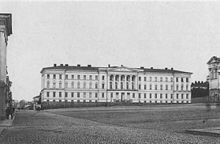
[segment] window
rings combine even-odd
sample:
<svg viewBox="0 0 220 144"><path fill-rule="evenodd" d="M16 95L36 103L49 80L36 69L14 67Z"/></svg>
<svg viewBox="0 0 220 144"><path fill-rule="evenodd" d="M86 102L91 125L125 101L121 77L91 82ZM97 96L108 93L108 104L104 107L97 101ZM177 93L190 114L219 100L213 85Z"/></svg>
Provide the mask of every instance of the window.
<svg viewBox="0 0 220 144"><path fill-rule="evenodd" d="M176 98L178 99L178 94L176 94Z"/></svg>
<svg viewBox="0 0 220 144"><path fill-rule="evenodd" d="M157 77L155 77L155 82L157 82Z"/></svg>
<svg viewBox="0 0 220 144"><path fill-rule="evenodd" d="M57 83L53 82L53 88L56 88L56 84Z"/></svg>
<svg viewBox="0 0 220 144"><path fill-rule="evenodd" d="M165 81L168 82L168 77L167 78L166 76Z"/></svg>
<svg viewBox="0 0 220 144"><path fill-rule="evenodd" d="M65 82L65 88L68 88L68 82Z"/></svg>
<svg viewBox="0 0 220 144"><path fill-rule="evenodd" d="M113 98L113 93L111 93L111 98Z"/></svg>
<svg viewBox="0 0 220 144"><path fill-rule="evenodd" d="M189 80L190 79L186 78L186 82L189 82Z"/></svg>
<svg viewBox="0 0 220 144"><path fill-rule="evenodd" d="M166 90L168 90L168 85L166 85Z"/></svg>
<svg viewBox="0 0 220 144"><path fill-rule="evenodd" d="M168 98L168 94L165 94L165 98L167 99Z"/></svg>
<svg viewBox="0 0 220 144"><path fill-rule="evenodd" d="M95 98L99 97L98 96L98 93L95 93Z"/></svg>
<svg viewBox="0 0 220 144"><path fill-rule="evenodd" d="M91 76L90 74L89 79L92 80L92 75Z"/></svg>
<svg viewBox="0 0 220 144"><path fill-rule="evenodd" d="M50 82L48 80L47 82L47 88L51 87L50 86Z"/></svg>
<svg viewBox="0 0 220 144"><path fill-rule="evenodd" d="M80 80L80 75L79 76L78 74L77 79Z"/></svg>
<svg viewBox="0 0 220 144"><path fill-rule="evenodd" d="M118 84L119 83L115 82L115 89L118 89Z"/></svg>
<svg viewBox="0 0 220 144"><path fill-rule="evenodd" d="M56 79L56 74L53 74L53 79Z"/></svg>
<svg viewBox="0 0 220 144"><path fill-rule="evenodd" d="M89 83L89 88L92 89L92 82Z"/></svg>
<svg viewBox="0 0 220 144"><path fill-rule="evenodd" d="M150 100L152 98L152 94L150 93L149 97L150 95Z"/></svg>
<svg viewBox="0 0 220 144"><path fill-rule="evenodd" d="M86 92L83 92L83 97L86 98Z"/></svg>
<svg viewBox="0 0 220 144"><path fill-rule="evenodd" d="M157 90L157 85L155 85L155 90Z"/></svg>
<svg viewBox="0 0 220 144"><path fill-rule="evenodd" d="M146 93L144 93L144 98L146 98Z"/></svg>
<svg viewBox="0 0 220 144"><path fill-rule="evenodd" d="M132 89L134 90L135 89L134 84L132 81Z"/></svg>
<svg viewBox="0 0 220 144"><path fill-rule="evenodd" d="M176 86L176 90L178 90L179 86L177 84Z"/></svg>
<svg viewBox="0 0 220 144"><path fill-rule="evenodd" d="M171 90L173 90L173 85L171 85Z"/></svg>
<svg viewBox="0 0 220 144"><path fill-rule="evenodd" d="M186 94L186 99L188 99L188 94Z"/></svg>
<svg viewBox="0 0 220 144"><path fill-rule="evenodd" d="M84 75L84 80L86 80L86 75Z"/></svg>
<svg viewBox="0 0 220 144"><path fill-rule="evenodd" d="M183 90L183 85L181 85L181 90Z"/></svg>
<svg viewBox="0 0 220 144"><path fill-rule="evenodd" d="M68 79L68 75L66 73L65 78L66 79Z"/></svg>
<svg viewBox="0 0 220 144"><path fill-rule="evenodd" d="M86 86L86 82L83 82L83 87L85 90Z"/></svg>
<svg viewBox="0 0 220 144"><path fill-rule="evenodd" d="M171 94L171 99L173 99L173 94Z"/></svg>
<svg viewBox="0 0 220 144"><path fill-rule="evenodd" d="M146 77L144 77L144 81L146 81Z"/></svg>
<svg viewBox="0 0 220 144"><path fill-rule="evenodd" d="M77 88L80 88L80 82L77 83Z"/></svg>
<svg viewBox="0 0 220 144"><path fill-rule="evenodd" d="M160 99L162 99L162 94L160 94Z"/></svg>
<svg viewBox="0 0 220 144"><path fill-rule="evenodd" d="M150 81L152 81L152 77L150 77Z"/></svg>
<svg viewBox="0 0 220 144"><path fill-rule="evenodd" d="M181 82L184 82L183 78L181 78Z"/></svg>
<svg viewBox="0 0 220 144"><path fill-rule="evenodd" d="M186 85L186 91L188 91L188 85Z"/></svg>
<svg viewBox="0 0 220 144"><path fill-rule="evenodd" d="M71 97L74 97L74 92L71 92Z"/></svg>
<svg viewBox="0 0 220 144"><path fill-rule="evenodd" d="M102 93L102 97L103 99L105 94L103 93Z"/></svg>
<svg viewBox="0 0 220 144"><path fill-rule="evenodd" d="M141 97L141 93L139 93L139 100Z"/></svg>
<svg viewBox="0 0 220 144"><path fill-rule="evenodd" d="M185 98L184 97L184 94L181 94L181 99Z"/></svg>
<svg viewBox="0 0 220 144"><path fill-rule="evenodd" d="M160 90L163 90L163 85L160 85Z"/></svg>
<svg viewBox="0 0 220 144"><path fill-rule="evenodd" d="M98 83L95 83L95 87L97 90L98 86Z"/></svg>
<svg viewBox="0 0 220 144"><path fill-rule="evenodd" d="M160 81L162 82L163 81L163 77L160 77Z"/></svg>
<svg viewBox="0 0 220 144"><path fill-rule="evenodd" d="M155 97L157 100L157 94L155 92Z"/></svg>
<svg viewBox="0 0 220 144"><path fill-rule="evenodd" d="M170 78L171 82L173 82L173 77Z"/></svg>
<svg viewBox="0 0 220 144"><path fill-rule="evenodd" d="M46 101L49 102L49 100Z"/></svg>
<svg viewBox="0 0 220 144"><path fill-rule="evenodd" d="M147 88L147 86L145 84L144 87L145 91Z"/></svg>
<svg viewBox="0 0 220 144"><path fill-rule="evenodd" d="M176 79L176 82L178 82L178 76Z"/></svg>
<svg viewBox="0 0 220 144"><path fill-rule="evenodd" d="M59 88L62 88L62 82L59 82Z"/></svg>
<svg viewBox="0 0 220 144"><path fill-rule="evenodd" d="M139 77L139 81L141 81L141 77Z"/></svg>
<svg viewBox="0 0 220 144"><path fill-rule="evenodd" d="M62 79L62 74L60 74L59 77L59 79Z"/></svg>
<svg viewBox="0 0 220 144"><path fill-rule="evenodd" d="M103 82L102 87L103 90L105 88L105 84Z"/></svg>
<svg viewBox="0 0 220 144"><path fill-rule="evenodd" d="M98 80L98 76L96 74L95 79Z"/></svg>
<svg viewBox="0 0 220 144"><path fill-rule="evenodd" d="M135 98L135 93L133 93L133 98Z"/></svg>
<svg viewBox="0 0 220 144"><path fill-rule="evenodd" d="M113 89L112 82L110 82L110 89Z"/></svg>
<svg viewBox="0 0 220 144"><path fill-rule="evenodd" d="M77 92L77 97L80 98L80 92Z"/></svg>
<svg viewBox="0 0 220 144"><path fill-rule="evenodd" d="M72 79L74 79L74 75L72 75Z"/></svg>
<svg viewBox="0 0 220 144"><path fill-rule="evenodd" d="M129 83L127 81L126 86L127 84L127 89L129 89Z"/></svg>
<svg viewBox="0 0 220 144"><path fill-rule="evenodd" d="M52 101L55 102L55 100Z"/></svg>
<svg viewBox="0 0 220 144"><path fill-rule="evenodd" d="M62 97L62 92L59 92L59 97Z"/></svg>
<svg viewBox="0 0 220 144"><path fill-rule="evenodd" d="M89 96L89 98L92 98L92 93L90 91Z"/></svg>
<svg viewBox="0 0 220 144"><path fill-rule="evenodd" d="M150 83L150 90L152 90L152 85Z"/></svg>
<svg viewBox="0 0 220 144"><path fill-rule="evenodd" d="M49 97L49 92L47 92L47 97Z"/></svg>
<svg viewBox="0 0 220 144"><path fill-rule="evenodd" d="M51 78L50 77L49 73L48 75L47 73L47 79Z"/></svg>
<svg viewBox="0 0 220 144"><path fill-rule="evenodd" d="M68 97L68 93L66 91L65 93L65 97Z"/></svg>
<svg viewBox="0 0 220 144"><path fill-rule="evenodd" d="M71 87L74 88L74 82L72 80Z"/></svg>
<svg viewBox="0 0 220 144"><path fill-rule="evenodd" d="M57 96L56 95L56 92L53 92L53 97Z"/></svg>
<svg viewBox="0 0 220 144"><path fill-rule="evenodd" d="M60 99L59 102L62 102Z"/></svg>
<svg viewBox="0 0 220 144"><path fill-rule="evenodd" d="M139 89L141 89L141 85L139 83Z"/></svg>
<svg viewBox="0 0 220 144"><path fill-rule="evenodd" d="M105 76L102 76L102 80L106 79L105 78Z"/></svg>

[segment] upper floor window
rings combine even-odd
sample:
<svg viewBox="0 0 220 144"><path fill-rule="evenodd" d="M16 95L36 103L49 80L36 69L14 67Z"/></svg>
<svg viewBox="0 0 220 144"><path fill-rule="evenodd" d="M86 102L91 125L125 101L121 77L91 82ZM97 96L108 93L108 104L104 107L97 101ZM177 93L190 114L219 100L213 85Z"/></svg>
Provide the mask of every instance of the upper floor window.
<svg viewBox="0 0 220 144"><path fill-rule="evenodd" d="M157 77L155 77L155 82L157 82Z"/></svg>
<svg viewBox="0 0 220 144"><path fill-rule="evenodd" d="M157 90L157 85L155 85L155 90Z"/></svg>
<svg viewBox="0 0 220 144"><path fill-rule="evenodd" d="M96 74L95 79L98 80L98 76Z"/></svg>
<svg viewBox="0 0 220 144"><path fill-rule="evenodd" d="M102 98L104 98L105 94L106 93L102 93Z"/></svg>
<svg viewBox="0 0 220 144"><path fill-rule="evenodd" d="M66 73L65 78L68 79L68 75Z"/></svg>
<svg viewBox="0 0 220 144"><path fill-rule="evenodd" d="M59 79L62 79L62 74L59 74Z"/></svg>
<svg viewBox="0 0 220 144"><path fill-rule="evenodd" d="M77 79L80 80L80 75L77 75Z"/></svg>
<svg viewBox="0 0 220 144"><path fill-rule="evenodd" d="M56 92L53 92L53 97L57 96L56 95Z"/></svg>
<svg viewBox="0 0 220 144"><path fill-rule="evenodd" d="M186 78L186 82L189 82L189 78Z"/></svg>
<svg viewBox="0 0 220 144"><path fill-rule="evenodd" d="M162 82L163 81L163 77L160 77L160 81Z"/></svg>
<svg viewBox="0 0 220 144"><path fill-rule="evenodd" d="M163 85L160 85L160 90L163 90Z"/></svg>
<svg viewBox="0 0 220 144"><path fill-rule="evenodd" d="M62 92L59 92L59 97L62 97Z"/></svg>
<svg viewBox="0 0 220 144"><path fill-rule="evenodd" d="M49 97L49 92L47 92L47 97Z"/></svg>
<svg viewBox="0 0 220 144"><path fill-rule="evenodd" d="M168 85L166 85L166 90L168 90Z"/></svg>
<svg viewBox="0 0 220 144"><path fill-rule="evenodd" d="M53 79L56 79L56 74L53 74Z"/></svg>
<svg viewBox="0 0 220 144"><path fill-rule="evenodd" d="M173 82L173 77L170 78L171 82Z"/></svg>
<svg viewBox="0 0 220 144"><path fill-rule="evenodd" d="M71 84L72 88L74 88L74 84L73 80Z"/></svg>
<svg viewBox="0 0 220 144"><path fill-rule="evenodd" d="M105 76L102 76L102 80L105 80Z"/></svg>
<svg viewBox="0 0 220 144"><path fill-rule="evenodd" d="M105 84L103 82L102 87L103 90L105 88Z"/></svg>
<svg viewBox="0 0 220 144"><path fill-rule="evenodd" d="M47 73L47 79L51 78L50 77L49 73L48 75Z"/></svg>
<svg viewBox="0 0 220 144"><path fill-rule="evenodd" d="M152 90L152 85L150 83L150 90Z"/></svg>
<svg viewBox="0 0 220 144"><path fill-rule="evenodd" d="M77 88L80 88L80 82L77 83Z"/></svg>
<svg viewBox="0 0 220 144"><path fill-rule="evenodd" d="M141 85L139 83L139 89L141 89Z"/></svg>
<svg viewBox="0 0 220 144"><path fill-rule="evenodd" d="M50 82L48 80L47 82L47 88L51 87L50 86Z"/></svg>
<svg viewBox="0 0 220 144"><path fill-rule="evenodd" d="M144 77L144 81L146 81L146 77Z"/></svg>
<svg viewBox="0 0 220 144"><path fill-rule="evenodd" d="M145 84L144 87L145 91L147 88L147 86Z"/></svg>
<svg viewBox="0 0 220 144"><path fill-rule="evenodd" d="M72 79L74 79L74 75L72 75Z"/></svg>
<svg viewBox="0 0 220 144"><path fill-rule="evenodd" d="M53 82L53 88L56 88L56 84L57 83Z"/></svg>
<svg viewBox="0 0 220 144"><path fill-rule="evenodd" d="M86 80L86 75L84 75L84 80Z"/></svg>
<svg viewBox="0 0 220 144"><path fill-rule="evenodd" d="M68 82L65 82L65 88L68 88Z"/></svg>
<svg viewBox="0 0 220 144"><path fill-rule="evenodd" d="M59 88L62 88L62 82L59 82Z"/></svg>
<svg viewBox="0 0 220 144"><path fill-rule="evenodd" d="M91 76L90 74L89 79L92 80L92 75Z"/></svg>
<svg viewBox="0 0 220 144"><path fill-rule="evenodd" d="M178 82L178 76L176 79L176 82Z"/></svg>
<svg viewBox="0 0 220 144"><path fill-rule="evenodd" d="M152 81L152 77L150 77L149 80Z"/></svg>
<svg viewBox="0 0 220 144"><path fill-rule="evenodd" d="M86 82L83 83L83 87L85 90L86 86Z"/></svg>
<svg viewBox="0 0 220 144"><path fill-rule="evenodd" d="M97 90L98 86L98 83L95 83L95 87Z"/></svg>
<svg viewBox="0 0 220 144"><path fill-rule="evenodd" d="M181 78L181 82L184 82L183 78Z"/></svg>
<svg viewBox="0 0 220 144"><path fill-rule="evenodd" d="M141 81L141 77L139 77L139 81Z"/></svg>
<svg viewBox="0 0 220 144"><path fill-rule="evenodd" d="M92 82L89 83L89 88L92 89Z"/></svg>
<svg viewBox="0 0 220 144"><path fill-rule="evenodd" d="M68 97L68 93L66 91L65 93L65 97Z"/></svg>
<svg viewBox="0 0 220 144"><path fill-rule="evenodd" d="M168 82L168 77L167 78L166 76L165 81Z"/></svg>

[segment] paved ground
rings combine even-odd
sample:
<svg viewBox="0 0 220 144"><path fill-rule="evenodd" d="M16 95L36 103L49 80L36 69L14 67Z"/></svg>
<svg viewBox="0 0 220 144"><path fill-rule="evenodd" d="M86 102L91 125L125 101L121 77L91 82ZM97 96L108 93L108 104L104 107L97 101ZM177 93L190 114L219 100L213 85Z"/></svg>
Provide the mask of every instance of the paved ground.
<svg viewBox="0 0 220 144"><path fill-rule="evenodd" d="M218 137L195 135L190 134L182 132L176 132L164 130L156 129L152 129L137 127L130 127L122 126L95 121L82 118L71 117L44 111L39 112L31 111L21 111L17 113L17 114L12 127L3 132L0 138L0 143L3 144L75 144L86 144L107 143L114 144L122 143L131 144L138 143L171 144L193 144L197 143L206 144L220 144L220 138ZM82 112L86 109L81 109Z"/></svg>

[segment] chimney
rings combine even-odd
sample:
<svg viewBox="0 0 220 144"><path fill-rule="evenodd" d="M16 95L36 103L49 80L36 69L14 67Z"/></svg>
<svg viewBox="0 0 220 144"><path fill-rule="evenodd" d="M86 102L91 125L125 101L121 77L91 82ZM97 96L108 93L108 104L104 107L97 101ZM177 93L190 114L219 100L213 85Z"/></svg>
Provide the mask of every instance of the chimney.
<svg viewBox="0 0 220 144"><path fill-rule="evenodd" d="M65 66L68 66L68 64L65 64Z"/></svg>
<svg viewBox="0 0 220 144"><path fill-rule="evenodd" d="M153 67L149 68L152 69L153 69Z"/></svg>
<svg viewBox="0 0 220 144"><path fill-rule="evenodd" d="M144 67L140 67L140 69L144 69Z"/></svg>
<svg viewBox="0 0 220 144"><path fill-rule="evenodd" d="M91 67L91 65L88 65L88 67Z"/></svg>
<svg viewBox="0 0 220 144"><path fill-rule="evenodd" d="M54 67L56 67L56 64L54 64Z"/></svg>
<svg viewBox="0 0 220 144"><path fill-rule="evenodd" d="M108 66L109 67L111 67L109 63Z"/></svg>
<svg viewBox="0 0 220 144"><path fill-rule="evenodd" d="M77 67L80 67L82 65L78 64L77 63Z"/></svg>
<svg viewBox="0 0 220 144"><path fill-rule="evenodd" d="M167 66L165 69L166 70L168 70Z"/></svg>
<svg viewBox="0 0 220 144"><path fill-rule="evenodd" d="M63 64L60 64L60 66L63 66Z"/></svg>

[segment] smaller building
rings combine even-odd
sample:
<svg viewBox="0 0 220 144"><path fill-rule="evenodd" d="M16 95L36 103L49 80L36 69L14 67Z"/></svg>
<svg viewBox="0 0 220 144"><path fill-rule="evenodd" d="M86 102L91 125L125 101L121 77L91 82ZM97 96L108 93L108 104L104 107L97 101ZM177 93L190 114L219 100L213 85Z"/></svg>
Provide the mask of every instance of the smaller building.
<svg viewBox="0 0 220 144"><path fill-rule="evenodd" d="M208 78L207 76L209 83L209 94L211 101L216 101L214 102L220 101L220 58L215 56L214 56L207 62L209 73Z"/></svg>
<svg viewBox="0 0 220 144"><path fill-rule="evenodd" d="M206 82L200 81L202 82L198 81L198 83L196 80L195 82L191 84L191 96L192 98L203 97L207 97L209 94L209 84L206 80Z"/></svg>

